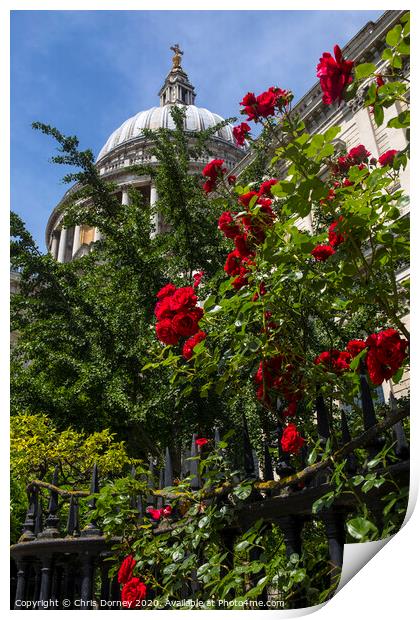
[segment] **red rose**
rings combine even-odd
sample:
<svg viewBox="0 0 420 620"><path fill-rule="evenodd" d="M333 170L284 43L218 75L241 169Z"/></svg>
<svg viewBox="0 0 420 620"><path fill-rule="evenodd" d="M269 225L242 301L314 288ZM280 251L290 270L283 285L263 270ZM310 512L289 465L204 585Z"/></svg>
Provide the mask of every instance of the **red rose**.
<svg viewBox="0 0 420 620"><path fill-rule="evenodd" d="M193 276L194 283L193 284L193 288L197 288L199 286L204 275L204 271L202 271L195 273Z"/></svg>
<svg viewBox="0 0 420 620"><path fill-rule="evenodd" d="M253 295L252 301L257 301L260 297L265 295L267 291L265 287L264 283L260 283L258 291ZM268 320L271 316L272 312L266 311L265 314L265 318Z"/></svg>
<svg viewBox="0 0 420 620"><path fill-rule="evenodd" d="M259 191L259 195L262 196L272 196L271 189L272 186L277 184L278 183L278 179L272 179L270 180L264 181L261 185Z"/></svg>
<svg viewBox="0 0 420 620"><path fill-rule="evenodd" d="M352 358L355 358L360 352L366 348L366 344L364 341L360 340L352 340L348 342L347 347L346 347Z"/></svg>
<svg viewBox="0 0 420 620"><path fill-rule="evenodd" d="M200 342L206 338L206 334L202 331L198 331L197 333L187 340L184 344L182 352L184 359L188 360L192 357L195 346Z"/></svg>
<svg viewBox="0 0 420 620"><path fill-rule="evenodd" d="M329 228L328 234L329 242L332 248L335 248L345 241L344 235L336 231L337 226L343 221L343 217L341 215L338 220L332 223Z"/></svg>
<svg viewBox="0 0 420 620"><path fill-rule="evenodd" d="M137 577L134 577L124 585L121 592L121 599L124 604L123 606L127 608L132 608L141 607L141 601L145 599L147 591L146 585Z"/></svg>
<svg viewBox="0 0 420 620"><path fill-rule="evenodd" d="M248 236L245 232L244 234L236 236L234 240L235 246L238 253L242 258L247 258L253 256L255 254L252 250L249 244L248 240Z"/></svg>
<svg viewBox="0 0 420 620"><path fill-rule="evenodd" d="M349 151L347 156L350 161L351 159L352 165L362 164L361 163L367 162L368 158L371 154L365 147L364 145L359 145L354 147Z"/></svg>
<svg viewBox="0 0 420 620"><path fill-rule="evenodd" d="M232 283L233 288L237 290L241 289L244 286L248 284L248 279L249 275L250 267L254 264L250 258L242 258L242 260L239 269L239 273L235 279Z"/></svg>
<svg viewBox="0 0 420 620"><path fill-rule="evenodd" d="M118 572L118 583L123 584L131 580L133 571L136 565L136 562L132 555L128 555L122 562Z"/></svg>
<svg viewBox="0 0 420 620"><path fill-rule="evenodd" d="M259 385L256 391L256 395L257 399L265 405L269 407L272 405L270 397L267 392L267 388L264 394L264 385L260 384L262 385Z"/></svg>
<svg viewBox="0 0 420 620"><path fill-rule="evenodd" d="M245 275L239 275L233 280L232 285L235 290L239 290L248 284L248 277Z"/></svg>
<svg viewBox="0 0 420 620"><path fill-rule="evenodd" d="M344 371L345 370L349 370L349 366L352 358L350 353L346 351L341 351L336 359L334 363L334 368L336 372Z"/></svg>
<svg viewBox="0 0 420 620"><path fill-rule="evenodd" d="M387 165L392 165L396 154L399 152L395 149L391 149L382 154L378 159L378 163L379 163L381 167L383 167Z"/></svg>
<svg viewBox="0 0 420 620"><path fill-rule="evenodd" d="M366 364L369 377L372 383L376 385L381 385L383 381L391 379L394 373L390 368L380 362L376 356L374 350L369 350L366 357Z"/></svg>
<svg viewBox="0 0 420 620"><path fill-rule="evenodd" d="M167 517L169 517L172 513L172 508L170 505L166 505L162 510L162 516Z"/></svg>
<svg viewBox="0 0 420 620"><path fill-rule="evenodd" d="M241 114L247 114L248 116L247 120L257 120L258 117L256 109L257 107L257 101L254 93L248 92L243 98L239 105L244 106L244 110L241 110Z"/></svg>
<svg viewBox="0 0 420 620"><path fill-rule="evenodd" d="M170 296L164 298L156 304L154 312L156 317L158 320L167 319L171 319L174 313L171 309L170 304Z"/></svg>
<svg viewBox="0 0 420 620"><path fill-rule="evenodd" d="M376 79L376 83L378 87L378 88L384 85L385 83L381 75L377 75Z"/></svg>
<svg viewBox="0 0 420 620"><path fill-rule="evenodd" d="M367 364L368 372L372 382L379 385L383 380L390 379L401 366L406 357L406 350L408 346L408 342L400 337L399 333L394 329L390 328L369 336L366 341L366 345L370 348L367 355Z"/></svg>
<svg viewBox="0 0 420 620"><path fill-rule="evenodd" d="M205 166L202 171L203 176L208 177L208 178L203 185L203 190L207 193L212 192L215 188L218 176L222 175L228 170L223 166L224 160L222 159L214 159Z"/></svg>
<svg viewBox="0 0 420 620"><path fill-rule="evenodd" d="M259 195L258 193L254 191L247 192L249 193L244 194L238 198L238 202L245 207L248 207L250 202L254 196L258 197Z"/></svg>
<svg viewBox="0 0 420 620"><path fill-rule="evenodd" d="M201 447L207 444L210 441L206 438L197 438L195 443L196 443L197 446Z"/></svg>
<svg viewBox="0 0 420 620"><path fill-rule="evenodd" d="M336 194L334 190L335 189L329 189L327 196L319 201L321 205L325 206L326 205L326 201L331 202L336 198Z"/></svg>
<svg viewBox="0 0 420 620"><path fill-rule="evenodd" d="M172 295L176 290L176 287L171 283L168 284L162 288L160 290L156 295L156 297L160 300Z"/></svg>
<svg viewBox="0 0 420 620"><path fill-rule="evenodd" d="M289 423L283 431L281 439L281 447L284 452L293 454L297 454L306 441L301 437L297 428L294 423Z"/></svg>
<svg viewBox="0 0 420 620"><path fill-rule="evenodd" d="M220 217L218 221L218 227L223 233L227 238L234 239L237 235L241 234L240 228L236 222L236 220L231 216L237 213L232 213L226 210Z"/></svg>
<svg viewBox="0 0 420 620"><path fill-rule="evenodd" d="M311 255L318 261L324 261L328 259L331 255L335 254L335 250L329 245L318 245L311 251Z"/></svg>
<svg viewBox="0 0 420 620"><path fill-rule="evenodd" d="M229 175L227 178L228 184L231 185L235 185L237 178L235 175Z"/></svg>
<svg viewBox="0 0 420 620"><path fill-rule="evenodd" d="M318 365L322 365L332 370L335 360L339 357L340 351L336 349L332 349L331 351L325 351L316 357L314 361Z"/></svg>
<svg viewBox="0 0 420 620"><path fill-rule="evenodd" d="M260 197L257 202L257 206L259 207L258 211L258 215L259 219L263 220L264 224L271 225L275 218L275 214L271 206L273 201L270 198Z"/></svg>
<svg viewBox="0 0 420 620"><path fill-rule="evenodd" d="M341 156L337 158L337 162L334 166L333 169L334 173L347 173L350 168L352 164L347 155L343 156Z"/></svg>
<svg viewBox="0 0 420 620"><path fill-rule="evenodd" d="M209 180L206 180L202 187L205 192L206 193L210 193L215 189L215 185L216 185L215 181L211 179L207 179Z"/></svg>
<svg viewBox="0 0 420 620"><path fill-rule="evenodd" d="M231 277L240 275L241 261L241 256L236 249L228 254L224 267L224 271Z"/></svg>
<svg viewBox="0 0 420 620"><path fill-rule="evenodd" d="M289 402L288 406L284 409L282 413L283 417L292 417L296 415L297 409L297 402L298 401L294 400L290 402Z"/></svg>
<svg viewBox="0 0 420 620"><path fill-rule="evenodd" d="M334 50L335 60L328 51L324 53L317 67L317 75L320 79L320 83L323 94L323 103L329 105L337 100L341 102L343 92L346 86L351 83L353 79L351 73L354 63L353 61L348 61L344 60L339 46L335 45Z"/></svg>
<svg viewBox="0 0 420 620"><path fill-rule="evenodd" d="M323 352L315 358L314 363L323 366L330 371L337 373L344 371L349 369L349 365L351 360L351 356L349 352L345 351L340 351L336 349L331 349L333 350Z"/></svg>
<svg viewBox="0 0 420 620"><path fill-rule="evenodd" d="M408 342L400 337L399 333L395 329L389 328L376 334L376 353L379 360L383 363L389 365L398 369L405 358Z"/></svg>
<svg viewBox="0 0 420 620"><path fill-rule="evenodd" d="M255 93L248 92L243 98L239 105L247 106L256 105L256 98L254 94Z"/></svg>
<svg viewBox="0 0 420 620"><path fill-rule="evenodd" d="M245 122L243 122L239 125L234 127L232 131L236 142L238 146L243 146L248 135L251 130L250 126Z"/></svg>
<svg viewBox="0 0 420 620"><path fill-rule="evenodd" d="M155 509L149 506L146 509L146 513L150 515L150 516L153 520L158 521L161 519L162 515L163 514L162 509Z"/></svg>
<svg viewBox="0 0 420 620"><path fill-rule="evenodd" d="M202 315L202 309L197 308L189 311L181 311L176 314L172 320L172 324L173 328L177 334L184 337L188 337L194 335L198 330L198 322ZM201 316L196 311L201 309Z"/></svg>
<svg viewBox="0 0 420 620"><path fill-rule="evenodd" d="M170 298L170 308L175 312L182 310L187 310L192 308L196 305L197 301L197 295L192 287L186 286L188 287L182 287L177 289L174 294Z"/></svg>
<svg viewBox="0 0 420 620"><path fill-rule="evenodd" d="M257 112L258 116L265 118L274 115L274 109L276 104L277 98L274 90L269 89L269 90L264 92L257 96Z"/></svg>
<svg viewBox="0 0 420 620"><path fill-rule="evenodd" d="M159 340L165 344L169 345L173 345L177 344L179 340L179 336L174 329L172 323L172 319L163 319L156 324L156 333Z"/></svg>
<svg viewBox="0 0 420 620"><path fill-rule="evenodd" d="M213 159L203 168L202 173L203 176L208 177L212 180L216 180L219 174L223 175L226 171L226 168L223 167L224 161L223 159Z"/></svg>
<svg viewBox="0 0 420 620"><path fill-rule="evenodd" d="M267 361L261 361L255 376L255 380L257 384L261 384L265 383L266 389L272 386L274 381L274 377L270 369Z"/></svg>

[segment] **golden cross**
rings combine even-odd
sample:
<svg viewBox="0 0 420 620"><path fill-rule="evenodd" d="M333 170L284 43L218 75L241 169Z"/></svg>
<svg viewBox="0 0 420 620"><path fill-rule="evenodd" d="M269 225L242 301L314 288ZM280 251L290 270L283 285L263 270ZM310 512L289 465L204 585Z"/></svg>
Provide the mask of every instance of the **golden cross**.
<svg viewBox="0 0 420 620"><path fill-rule="evenodd" d="M183 50L182 52L178 44L176 44L170 48L174 53L175 54L172 60L173 60L173 67L178 68L176 67L180 67L181 59L182 54L183 56Z"/></svg>

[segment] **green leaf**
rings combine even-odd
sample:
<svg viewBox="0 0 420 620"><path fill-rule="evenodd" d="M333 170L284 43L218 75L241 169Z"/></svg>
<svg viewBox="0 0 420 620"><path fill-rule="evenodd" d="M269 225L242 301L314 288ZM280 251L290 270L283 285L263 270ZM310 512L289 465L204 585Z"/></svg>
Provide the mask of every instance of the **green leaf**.
<svg viewBox="0 0 420 620"><path fill-rule="evenodd" d="M392 58L393 54L391 49L390 48L386 48L383 52L382 55L382 59L385 60L389 60Z"/></svg>
<svg viewBox="0 0 420 620"><path fill-rule="evenodd" d="M240 552L246 549L250 546L250 542L247 540L246 540L239 542L235 547L235 551Z"/></svg>
<svg viewBox="0 0 420 620"><path fill-rule="evenodd" d="M393 383L398 384L401 380L404 373L404 367L399 368L392 378Z"/></svg>
<svg viewBox="0 0 420 620"><path fill-rule="evenodd" d="M400 22L403 24L410 24L410 12L408 11L401 17Z"/></svg>
<svg viewBox="0 0 420 620"><path fill-rule="evenodd" d="M326 508L330 507L334 500L334 494L335 493L331 492L325 495L314 502L312 506L312 513L315 514L320 511Z"/></svg>
<svg viewBox="0 0 420 620"><path fill-rule="evenodd" d="M324 135L325 137L325 141L328 142L332 141L339 134L341 130L341 126L332 126L326 131Z"/></svg>
<svg viewBox="0 0 420 620"><path fill-rule="evenodd" d="M392 60L391 63L392 67L397 69L401 69L402 67L402 59L400 56L396 55L395 55Z"/></svg>
<svg viewBox="0 0 420 620"><path fill-rule="evenodd" d="M292 571L291 576L294 583L301 583L306 577L306 570L303 568Z"/></svg>
<svg viewBox="0 0 420 620"><path fill-rule="evenodd" d="M198 527L201 529L207 526L210 521L209 517L207 516L205 516L201 518L198 523Z"/></svg>
<svg viewBox="0 0 420 620"><path fill-rule="evenodd" d="M356 370L358 367L361 359L363 359L367 353L367 349L363 349L351 362L350 365L350 369L352 370Z"/></svg>
<svg viewBox="0 0 420 620"><path fill-rule="evenodd" d="M375 525L370 521L362 517L357 517L350 520L346 523L347 530L351 536L357 540L361 540L365 538L369 532L377 533L377 529Z"/></svg>
<svg viewBox="0 0 420 620"><path fill-rule="evenodd" d="M368 77L374 74L376 70L376 68L375 64L371 63L363 63L355 67L355 71L356 79L360 80Z"/></svg>
<svg viewBox="0 0 420 620"><path fill-rule="evenodd" d="M382 458L378 457L377 457L371 460L367 463L367 467L368 469L372 469L382 462ZM370 476L374 476L376 474L370 474Z"/></svg>
<svg viewBox="0 0 420 620"><path fill-rule="evenodd" d="M399 54L404 55L409 55L410 53L410 47L409 38L403 38L397 46L397 50Z"/></svg>
<svg viewBox="0 0 420 620"><path fill-rule="evenodd" d="M354 81L345 88L343 95L345 101L349 101L354 98L358 90L358 85L357 81Z"/></svg>
<svg viewBox="0 0 420 620"><path fill-rule="evenodd" d="M395 47L397 44L401 36L402 30L402 24L398 24L388 32L386 36L386 43L391 47Z"/></svg>
<svg viewBox="0 0 420 620"><path fill-rule="evenodd" d="M374 478L372 479L366 480L362 487L362 492L365 493L366 493L372 489L375 484L375 480Z"/></svg>
<svg viewBox="0 0 420 620"><path fill-rule="evenodd" d="M243 484L233 489L233 494L241 500L244 500L248 498L252 491L252 484Z"/></svg>
<svg viewBox="0 0 420 620"><path fill-rule="evenodd" d="M383 511L384 516L386 516L392 508L398 499L394 498L387 504Z"/></svg>
<svg viewBox="0 0 420 620"><path fill-rule="evenodd" d="M308 457L307 463L309 466L315 463L317 456L317 451L316 446L310 453Z"/></svg>
<svg viewBox="0 0 420 620"><path fill-rule="evenodd" d="M345 275L352 276L358 273L358 271L357 266L350 262L345 261L342 267L342 271Z"/></svg>
<svg viewBox="0 0 420 620"><path fill-rule="evenodd" d="M212 307L213 307L216 301L216 296L214 295L209 295L205 300L203 306L204 310L207 311Z"/></svg>
<svg viewBox="0 0 420 620"><path fill-rule="evenodd" d="M383 124L384 118L384 111L382 106L378 104L374 104L374 116L375 122L378 127Z"/></svg>
<svg viewBox="0 0 420 620"><path fill-rule="evenodd" d="M387 126L393 128L405 128L410 126L410 111L406 110L397 115L399 116L393 118L389 120Z"/></svg>
<svg viewBox="0 0 420 620"><path fill-rule="evenodd" d="M283 197L287 196L294 192L295 188L295 184L294 183L285 181L281 181L271 187L271 191L274 196Z"/></svg>

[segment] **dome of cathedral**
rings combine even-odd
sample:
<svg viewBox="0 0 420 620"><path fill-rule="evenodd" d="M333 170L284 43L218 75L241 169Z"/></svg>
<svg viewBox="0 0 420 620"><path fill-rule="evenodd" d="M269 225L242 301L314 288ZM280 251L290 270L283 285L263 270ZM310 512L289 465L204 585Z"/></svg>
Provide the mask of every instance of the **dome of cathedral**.
<svg viewBox="0 0 420 620"><path fill-rule="evenodd" d="M179 103L172 103L157 107L153 107L148 110L139 112L134 116L128 119L117 129L112 133L99 153L97 160L98 162L115 148L125 143L142 136L144 129L155 130L161 128L175 129L175 126L170 111L172 106L176 105L185 109L186 115L184 129L192 132L204 130L215 126L224 120L221 116L210 111L205 108L198 107L192 104L186 105ZM233 145L236 145L232 131L232 126L228 124L217 131L214 135L218 138Z"/></svg>

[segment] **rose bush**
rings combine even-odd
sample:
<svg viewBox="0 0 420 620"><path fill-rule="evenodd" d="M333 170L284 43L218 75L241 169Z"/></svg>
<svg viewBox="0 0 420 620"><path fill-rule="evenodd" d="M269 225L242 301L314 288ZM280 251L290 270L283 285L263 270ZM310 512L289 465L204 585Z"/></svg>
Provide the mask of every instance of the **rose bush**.
<svg viewBox="0 0 420 620"><path fill-rule="evenodd" d="M406 498L403 488L387 495L383 528L377 527L363 494L374 487L380 489L386 478L371 469L397 459L394 443L388 435L383 448L372 458L371 449L359 448L354 455L363 473L353 476L347 472L347 461L331 453L344 440L343 419L348 423L347 435L358 436L365 429L360 404L360 391L369 381L372 392L385 381L398 382L408 362L407 282L397 280L396 271L408 262L408 218L403 215L407 199L399 185L399 173L406 165L410 149L392 149L377 160L362 143L348 150L335 144L341 128L332 126L322 134L310 135L291 109L291 92L272 86L262 94L246 93L240 104L249 121L261 123L271 165L253 178L245 173L230 183L222 160L211 161L202 172L207 179L204 189L214 210L214 230L224 237L226 256L224 269L200 290L202 313L193 336L182 335L192 328L182 312L192 318L198 302L195 288L169 286L158 293L157 326L163 322L161 343L156 343L156 356L142 371L170 368L180 407L183 397L195 390L202 396L246 394L257 402L258 419L252 419L254 446L265 444L278 463L277 472L298 471L294 477L282 481L300 490L306 486L302 466L327 465L332 491L313 505L313 513L328 507L343 492L357 495L357 509L347 523L348 541L375 539L396 531L402 522ZM152 533L152 523L162 518L164 509L149 508L141 525L134 525L127 546L136 545L137 570L144 571L162 607L167 597L177 599L191 574L201 598L231 596L239 599L257 574L256 585L245 593L256 600L266 586L275 583L289 593L298 585L291 576L299 572L299 582L307 585L306 598L316 605L333 591L318 584L306 556L298 559L300 569L285 564L284 539L277 548L259 522L245 532L234 548L234 566L227 566L223 534L235 520L236 500L246 501L255 490L264 492L270 487L246 476L239 485L231 460L233 452L223 440L212 452L205 436L196 439L198 477L202 476L202 489L191 488L191 477L179 480L166 492L171 499L172 532ZM383 109L407 100L403 69L408 19L388 38L384 58L390 66L378 76L376 67L344 59L337 45L334 58L326 52L317 67L326 105L352 98L361 84L366 88L365 107L372 110L377 125L383 124ZM328 438L324 437L316 420L322 401L329 424ZM388 120L388 126L403 129L409 125L406 112ZM311 534L317 562L322 544L312 530ZM211 494L215 489L229 491L223 501ZM240 141L249 130L240 125L236 133ZM257 549L263 549L263 561L255 560ZM112 520L112 506L104 514ZM349 410L348 421L341 414Z"/></svg>
<svg viewBox="0 0 420 620"><path fill-rule="evenodd" d="M331 127L324 134L308 135L304 124L291 110L292 93L274 85L258 96L249 91L240 102L241 112L250 121L261 124L270 137L274 155L266 176L244 185L238 180L233 188L226 183L222 160L212 160L202 171L211 181L215 209L223 207L216 225L233 248L227 254L224 270L229 279L210 291L203 305L204 314L200 321L199 347L193 361L184 367L178 355L171 358L178 385L188 391L192 383L200 387L203 396L213 389L220 395L226 390L239 389L244 371L257 382L256 396L266 413L261 413L261 425L281 423L284 417L293 416L296 423L288 427L288 434L299 427L309 439L314 432L310 415L317 392L342 403L353 403L359 389L360 364L352 363L364 351L369 378L373 387L392 378L398 382L407 359L409 333L403 319L407 311L406 287L396 280L397 265L408 262L408 220L400 215L406 199L402 190L395 187L400 169L406 166L408 151L387 150L377 161L362 143L344 152L336 151L333 141L339 133L340 127ZM380 124L383 108L404 99L404 82L398 82L398 63L392 66L393 82L384 70L378 78L374 65L357 65L350 59L344 59L339 46L334 47L334 57L324 52L317 69L326 105L351 98L362 83L369 82L364 106L373 109L376 122ZM408 116L399 116L387 122L390 127L404 127ZM242 123L235 131L240 141L248 132L249 125ZM184 346L184 358L191 361L192 351L187 341ZM401 46L399 38L392 46L393 57L397 57ZM297 441L288 452L295 453L303 442ZM183 335L171 317L173 333ZM171 344L176 337L165 332L166 343ZM369 317L364 326L357 318L364 315Z"/></svg>

